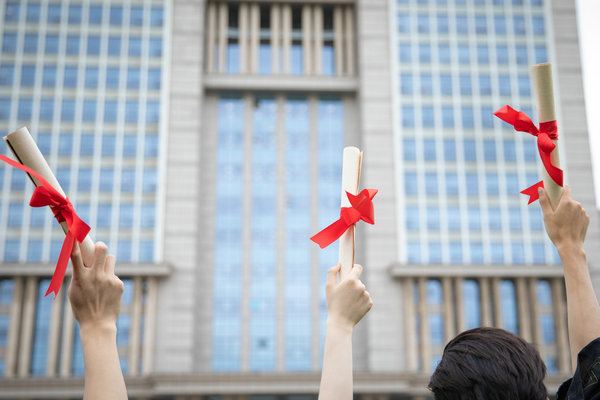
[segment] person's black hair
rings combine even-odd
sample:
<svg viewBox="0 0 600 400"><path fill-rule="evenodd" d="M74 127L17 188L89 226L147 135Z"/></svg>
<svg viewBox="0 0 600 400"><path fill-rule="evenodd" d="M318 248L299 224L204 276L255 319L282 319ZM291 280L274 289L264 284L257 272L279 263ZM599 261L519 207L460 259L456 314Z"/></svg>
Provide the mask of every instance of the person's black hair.
<svg viewBox="0 0 600 400"><path fill-rule="evenodd" d="M435 400L547 400L547 390L543 382L546 372L546 367L535 347L516 335L502 329L483 327L462 332L446 345L442 358L431 378L428 387L434 394Z"/></svg>

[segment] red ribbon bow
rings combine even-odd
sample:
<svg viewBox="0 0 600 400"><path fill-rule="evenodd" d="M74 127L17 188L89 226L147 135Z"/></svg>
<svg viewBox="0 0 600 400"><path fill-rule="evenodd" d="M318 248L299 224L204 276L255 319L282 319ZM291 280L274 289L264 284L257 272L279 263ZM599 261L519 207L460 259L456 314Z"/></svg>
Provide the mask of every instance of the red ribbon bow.
<svg viewBox="0 0 600 400"><path fill-rule="evenodd" d="M370 224L374 224L374 209L372 200L378 191L377 189L364 189L357 196L346 191L351 207L342 207L339 219L312 237L311 240L318 244L320 248L324 248L328 246L336 240L351 226L360 220L362 220Z"/></svg>
<svg viewBox="0 0 600 400"><path fill-rule="evenodd" d="M545 168L552 180L559 186L563 187L563 171L551 163L551 154L557 145L552 141L558 139L557 124L556 120L540 123L539 129L524 112L513 110L510 106L506 105L494 113L494 115L513 126L517 131L526 132L537 137L537 144L540 157ZM538 190L539 187L544 187L543 181L541 181L520 192L521 193L529 196L529 204L539 199Z"/></svg>
<svg viewBox="0 0 600 400"><path fill-rule="evenodd" d="M29 205L33 207L39 207L50 206L55 217L59 223L66 222L68 229L53 276L45 296L52 292L57 295L61 287L75 239L81 244L90 230L90 228L85 222L78 217L72 204L67 197L62 195L39 174L30 168L0 154L0 159L12 166L33 175L40 182L41 186L36 187L31 198Z"/></svg>

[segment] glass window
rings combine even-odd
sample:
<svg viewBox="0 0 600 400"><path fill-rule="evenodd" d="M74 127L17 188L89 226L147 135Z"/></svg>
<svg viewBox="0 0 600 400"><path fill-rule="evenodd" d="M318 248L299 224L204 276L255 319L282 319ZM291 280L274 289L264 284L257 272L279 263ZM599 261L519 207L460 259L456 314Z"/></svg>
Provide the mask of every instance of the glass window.
<svg viewBox="0 0 600 400"><path fill-rule="evenodd" d="M439 62L443 64L447 64L451 62L451 56L450 47L447 43L442 43L438 45L438 56Z"/></svg>
<svg viewBox="0 0 600 400"><path fill-rule="evenodd" d="M495 196L499 195L499 185L498 176L496 172L486 172L486 191L489 196Z"/></svg>
<svg viewBox="0 0 600 400"><path fill-rule="evenodd" d="M18 1L10 1L6 3L4 18L5 22L18 22L19 18L20 5Z"/></svg>
<svg viewBox="0 0 600 400"><path fill-rule="evenodd" d="M482 106L481 109L481 119L482 127L485 128L493 128L494 122L499 118L496 118L493 114L493 110L491 107L487 106Z"/></svg>
<svg viewBox="0 0 600 400"><path fill-rule="evenodd" d="M123 192L130 193L134 191L135 185L135 179L136 175L135 173L135 169L129 168L123 168L121 174L121 189Z"/></svg>
<svg viewBox="0 0 600 400"><path fill-rule="evenodd" d="M79 53L80 39L80 37L76 35L67 35L66 42L66 54L74 55Z"/></svg>
<svg viewBox="0 0 600 400"><path fill-rule="evenodd" d="M464 14L457 14L456 17L456 29L458 34L468 34L468 20L466 15Z"/></svg>
<svg viewBox="0 0 600 400"><path fill-rule="evenodd" d="M48 6L47 15L47 19L48 23L60 23L61 15L61 4L49 4Z"/></svg>
<svg viewBox="0 0 600 400"><path fill-rule="evenodd" d="M528 63L528 56L527 47L523 45L518 45L515 47L516 59L517 63L521 65L527 65Z"/></svg>
<svg viewBox="0 0 600 400"><path fill-rule="evenodd" d="M461 218L460 211L459 207L455 206L448 206L447 211L448 230L455 232L460 231L461 227Z"/></svg>
<svg viewBox="0 0 600 400"><path fill-rule="evenodd" d="M423 106L421 111L422 113L422 123L423 127L433 127L434 125L434 110L433 106Z"/></svg>
<svg viewBox="0 0 600 400"><path fill-rule="evenodd" d="M89 23L93 25L98 25L102 23L102 6L97 6L93 5L95 6L90 6L89 11Z"/></svg>
<svg viewBox="0 0 600 400"><path fill-rule="evenodd" d="M32 111L33 103L31 98L20 98L18 105L18 119L27 121L31 120L32 116ZM10 108L9 102L6 111L7 109L6 119L9 116L8 111Z"/></svg>
<svg viewBox="0 0 600 400"><path fill-rule="evenodd" d="M498 77L498 81L499 91L501 95L506 96L510 96L511 94L511 87L510 76L508 75L499 75Z"/></svg>
<svg viewBox="0 0 600 400"><path fill-rule="evenodd" d="M423 140L423 157L428 161L435 161L435 139L427 139Z"/></svg>
<svg viewBox="0 0 600 400"><path fill-rule="evenodd" d="M144 156L147 157L154 158L158 156L159 147L159 143L158 134L147 133L144 138Z"/></svg>
<svg viewBox="0 0 600 400"><path fill-rule="evenodd" d="M102 135L101 155L104 157L114 157L115 153L116 136L113 134L106 134Z"/></svg>
<svg viewBox="0 0 600 400"><path fill-rule="evenodd" d="M416 155L415 140L412 138L404 138L403 141L403 157L405 161L415 161L416 159Z"/></svg>
<svg viewBox="0 0 600 400"><path fill-rule="evenodd" d="M138 104L137 100L127 100L126 102L125 113L125 121L128 123L136 123L138 120Z"/></svg>
<svg viewBox="0 0 600 400"><path fill-rule="evenodd" d="M458 57L459 63L464 64L466 64L470 63L470 57L469 46L466 44L459 44L458 47Z"/></svg>
<svg viewBox="0 0 600 400"><path fill-rule="evenodd" d="M81 155L84 156L89 156L93 155L94 151L94 145L95 139L93 134L87 134L85 133L81 135Z"/></svg>
<svg viewBox="0 0 600 400"><path fill-rule="evenodd" d="M152 57L161 57L162 55L162 39L160 38L150 38L149 43L149 56Z"/></svg>
<svg viewBox="0 0 600 400"><path fill-rule="evenodd" d="M479 64L488 64L489 62L489 49L487 45L477 45L477 60Z"/></svg>
<svg viewBox="0 0 600 400"><path fill-rule="evenodd" d="M71 4L70 6L69 4L68 22L71 24L80 23L82 19L82 6L78 4Z"/></svg>
<svg viewBox="0 0 600 400"><path fill-rule="evenodd" d="M545 254L545 247L543 243L541 242L534 242L533 244L532 242L532 247L533 263L536 264L544 264L546 263Z"/></svg>
<svg viewBox="0 0 600 400"><path fill-rule="evenodd" d="M490 162L496 161L496 148L494 140L487 139L483 141L484 149L484 157L485 161Z"/></svg>
<svg viewBox="0 0 600 400"><path fill-rule="evenodd" d="M530 229L533 231L541 232L544 228L542 221L543 221L541 211L539 207L528 207L529 219Z"/></svg>
<svg viewBox="0 0 600 400"><path fill-rule="evenodd" d="M413 92L413 81L412 74L408 73L403 73L400 75L401 93L406 94L412 94Z"/></svg>
<svg viewBox="0 0 600 400"><path fill-rule="evenodd" d="M99 71L97 67L86 67L85 80L85 87L90 88L97 88L98 84L98 77Z"/></svg>
<svg viewBox="0 0 600 400"><path fill-rule="evenodd" d="M100 171L99 190L105 192L112 192L114 179L113 177L114 173L112 167L102 167ZM104 137L103 139L103 151L104 149Z"/></svg>
<svg viewBox="0 0 600 400"><path fill-rule="evenodd" d="M13 84L14 72L14 66L12 65L0 65L0 86L12 86Z"/></svg>
<svg viewBox="0 0 600 400"><path fill-rule="evenodd" d="M431 74L421 74L420 81L421 90L421 94L426 95L431 95L433 91L432 77Z"/></svg>
<svg viewBox="0 0 600 400"><path fill-rule="evenodd" d="M530 162L535 162L538 154L539 154L538 149L536 145L530 141L523 143L523 148L525 161ZM532 115L529 113L527 113L527 115Z"/></svg>
<svg viewBox="0 0 600 400"><path fill-rule="evenodd" d="M415 172L405 172L404 176L405 184L405 194L408 195L417 195L417 189L418 191L417 182L417 176Z"/></svg>
<svg viewBox="0 0 600 400"><path fill-rule="evenodd" d="M451 75L447 74L441 74L440 77L440 83L441 87L440 90L443 95L452 95L452 80Z"/></svg>
<svg viewBox="0 0 600 400"><path fill-rule="evenodd" d="M140 71L139 67L129 67L127 73L127 88L130 89L139 89L140 81Z"/></svg>
<svg viewBox="0 0 600 400"><path fill-rule="evenodd" d="M104 116L104 122L112 122L112 123L116 122L117 118L118 108L118 101L116 100L107 99L106 101L105 99Z"/></svg>
<svg viewBox="0 0 600 400"><path fill-rule="evenodd" d="M37 53L38 45L38 37L37 33L26 33L24 39L24 46L23 51L24 53L33 54Z"/></svg>
<svg viewBox="0 0 600 400"><path fill-rule="evenodd" d="M419 44L419 61L422 63L430 63L431 61L431 47L429 44L425 44L421 43L423 44Z"/></svg>
<svg viewBox="0 0 600 400"><path fill-rule="evenodd" d="M500 208L496 207L490 207L488 210L488 215L489 229L492 231L501 231L502 227L501 211Z"/></svg>
<svg viewBox="0 0 600 400"><path fill-rule="evenodd" d="M497 45L496 49L497 63L500 64L504 64L502 65L508 64L508 47L505 45Z"/></svg>
<svg viewBox="0 0 600 400"><path fill-rule="evenodd" d="M150 14L150 25L153 26L158 27L162 26L163 22L163 9L159 7L152 7Z"/></svg>
<svg viewBox="0 0 600 400"><path fill-rule="evenodd" d="M444 127L449 128L453 128L454 126L454 112L452 106L442 106L442 123Z"/></svg>
<svg viewBox="0 0 600 400"><path fill-rule="evenodd" d="M96 100L90 99L85 99L83 103L83 121L88 122L94 122L96 117Z"/></svg>
<svg viewBox="0 0 600 400"><path fill-rule="evenodd" d="M534 49L535 55L535 62L538 63L548 62L548 58L546 49L545 45L536 45Z"/></svg>
<svg viewBox="0 0 600 400"><path fill-rule="evenodd" d="M470 251L471 263L478 264L484 263L483 262L483 246L481 242L471 242L470 245Z"/></svg>
<svg viewBox="0 0 600 400"><path fill-rule="evenodd" d="M503 141L504 153L504 157L505 161L513 162L516 161L516 153L515 140L506 139Z"/></svg>
<svg viewBox="0 0 600 400"><path fill-rule="evenodd" d="M506 177L506 191L508 195L516 195L520 192L518 179L518 175L515 173L507 173L505 179Z"/></svg>
<svg viewBox="0 0 600 400"><path fill-rule="evenodd" d="M47 87L54 87L56 83L56 70L57 70L55 66L44 66L43 71L42 82L42 86Z"/></svg>
<svg viewBox="0 0 600 400"><path fill-rule="evenodd" d="M54 107L54 99L50 98L42 98L40 102L40 120L45 121L52 121L53 117Z"/></svg>
<svg viewBox="0 0 600 400"><path fill-rule="evenodd" d="M525 262L524 247L522 242L513 242L512 244L511 242L512 263L517 264L524 264Z"/></svg>
<svg viewBox="0 0 600 400"><path fill-rule="evenodd" d="M23 203L12 203L12 201L9 205L8 219L7 224L10 227L20 227L22 223L23 217ZM21 176L20 179L23 179L23 176Z"/></svg>
<svg viewBox="0 0 600 400"><path fill-rule="evenodd" d="M466 184L467 194L470 196L479 196L478 179L477 173L469 172L467 173L466 174Z"/></svg>
<svg viewBox="0 0 600 400"><path fill-rule="evenodd" d="M60 134L59 139L59 147L58 151L59 155L64 156L69 156L72 154L73 140L73 134L66 132ZM70 168L66 168L66 173L70 176Z"/></svg>
<svg viewBox="0 0 600 400"><path fill-rule="evenodd" d="M87 42L87 54L90 55L99 55L100 51L100 37L98 36L89 36Z"/></svg>
<svg viewBox="0 0 600 400"><path fill-rule="evenodd" d="M419 229L419 207L415 206L407 206L406 209L406 229L409 231L418 231Z"/></svg>
<svg viewBox="0 0 600 400"><path fill-rule="evenodd" d="M77 77L78 71L77 67L67 66L65 66L64 75L63 85L68 88L72 88L77 86Z"/></svg>
<svg viewBox="0 0 600 400"><path fill-rule="evenodd" d="M486 34L487 32L487 24L485 15L476 15L475 18L475 32L478 34Z"/></svg>
<svg viewBox="0 0 600 400"><path fill-rule="evenodd" d="M442 259L441 243L436 241L429 243L428 248L429 258L429 262L437 264L441 263ZM444 339L435 339L434 343L442 344ZM443 332L442 328L438 331ZM432 335L437 334L434 332L432 332Z"/></svg>
<svg viewBox="0 0 600 400"><path fill-rule="evenodd" d="M438 184L437 173L433 172L428 172L426 173L425 174L425 193L429 195L437 195L438 193Z"/></svg>
<svg viewBox="0 0 600 400"><path fill-rule="evenodd" d="M148 100L146 104L146 123L151 124L155 124L159 122L160 112L159 102L157 101L152 100Z"/></svg>
<svg viewBox="0 0 600 400"><path fill-rule="evenodd" d="M510 207L508 211L509 211L509 226L512 231L520 231L522 228L522 217L520 208L514 207Z"/></svg>
<svg viewBox="0 0 600 400"><path fill-rule="evenodd" d="M140 223L142 228L153 228L155 224L155 203L142 203Z"/></svg>
<svg viewBox="0 0 600 400"><path fill-rule="evenodd" d="M447 161L456 161L456 148L454 139L444 139L443 145L444 149L444 160Z"/></svg>
<svg viewBox="0 0 600 400"><path fill-rule="evenodd" d="M129 56L137 56L137 57L141 56L141 38L138 36L131 36L129 39Z"/></svg>
<svg viewBox="0 0 600 400"><path fill-rule="evenodd" d="M476 147L475 140L473 139L465 139L464 142L463 146L464 154L465 161L470 162L474 162L477 160L476 151Z"/></svg>
<svg viewBox="0 0 600 400"><path fill-rule="evenodd" d="M501 35L506 34L506 19L504 15L496 15L494 18L494 22L495 32L497 35Z"/></svg>
<svg viewBox="0 0 600 400"><path fill-rule="evenodd" d="M427 14L419 14L417 17L418 32L421 33L429 33L430 28L429 23L429 15Z"/></svg>
<svg viewBox="0 0 600 400"><path fill-rule="evenodd" d="M472 93L471 80L471 76L466 74L461 74L459 77L459 82L461 95L471 95Z"/></svg>
<svg viewBox="0 0 600 400"><path fill-rule="evenodd" d="M414 106L405 105L403 106L402 107L402 125L405 127L414 127L415 123L414 118Z"/></svg>
<svg viewBox="0 0 600 400"><path fill-rule="evenodd" d="M120 72L118 67L108 67L106 70L106 88L109 89L118 89L119 85L119 82Z"/></svg>
<svg viewBox="0 0 600 400"><path fill-rule="evenodd" d="M513 18L514 34L517 35L525 35L526 32L525 21L524 17L521 15L515 15Z"/></svg>
<svg viewBox="0 0 600 400"><path fill-rule="evenodd" d="M473 128L474 126L474 113L472 107L468 106L464 106L461 108L462 118L462 124L463 128Z"/></svg>
<svg viewBox="0 0 600 400"><path fill-rule="evenodd" d="M448 33L449 31L449 23L448 16L445 14L438 14L437 17L437 32L440 33Z"/></svg>
<svg viewBox="0 0 600 400"><path fill-rule="evenodd" d="M126 157L135 157L137 152L137 136L135 135L130 135L126 134L123 138L123 155Z"/></svg>
<svg viewBox="0 0 600 400"><path fill-rule="evenodd" d="M32 2L32 3L27 4L26 17L26 21L29 22L39 22L40 18L40 2L36 3Z"/></svg>
<svg viewBox="0 0 600 400"><path fill-rule="evenodd" d="M112 4L110 8L109 21L110 25L122 25L123 15L123 10L122 6L113 5Z"/></svg>
<svg viewBox="0 0 600 400"><path fill-rule="evenodd" d="M134 208L133 204L122 203L120 204L119 221L119 228L131 228L133 225L133 218Z"/></svg>
<svg viewBox="0 0 600 400"><path fill-rule="evenodd" d="M402 62L411 62L412 59L411 54L411 48L410 44L399 44L398 47L398 51L399 61Z"/></svg>
<svg viewBox="0 0 600 400"><path fill-rule="evenodd" d="M130 24L133 26L142 26L143 24L143 8L139 6L132 6L130 10Z"/></svg>
<svg viewBox="0 0 600 400"><path fill-rule="evenodd" d="M466 329L472 329L481 326L481 317L480 319L481 311L480 305L481 303L478 282L474 280L466 280L462 282L463 302L462 307L463 305L466 327Z"/></svg>
<svg viewBox="0 0 600 400"><path fill-rule="evenodd" d="M5 53L14 53L16 52L16 48L17 36L14 34L4 33L3 38L2 47L2 51Z"/></svg>
<svg viewBox="0 0 600 400"><path fill-rule="evenodd" d="M530 80L528 75L521 75L518 77L519 95L522 96L531 96Z"/></svg>
<svg viewBox="0 0 600 400"><path fill-rule="evenodd" d="M24 65L22 66L21 77L21 86L26 87L30 87L34 86L35 76L35 66L31 65Z"/></svg>
<svg viewBox="0 0 600 400"><path fill-rule="evenodd" d="M504 250L502 242L492 242L490 246L490 253L491 262L494 264L502 264L505 262L504 255Z"/></svg>
<svg viewBox="0 0 600 400"><path fill-rule="evenodd" d="M484 74L483 74L479 76L479 83L480 95L491 95L492 90L491 87L491 79L490 75Z"/></svg>
<svg viewBox="0 0 600 400"><path fill-rule="evenodd" d="M97 217L97 226L100 227L106 228L110 227L111 220L112 204L108 203L108 204L99 203L97 207L98 212Z"/></svg>
<svg viewBox="0 0 600 400"><path fill-rule="evenodd" d="M427 228L431 231L432 230L439 230L440 226L440 218L439 211L438 207L434 206L431 206L426 208L426 210Z"/></svg>
<svg viewBox="0 0 600 400"><path fill-rule="evenodd" d="M144 169L142 189L144 193L153 193L156 191L157 177L157 170L153 168L146 168Z"/></svg>
<svg viewBox="0 0 600 400"><path fill-rule="evenodd" d="M108 41L108 54L111 55L120 55L121 51L121 38L118 36L109 36Z"/></svg>
<svg viewBox="0 0 600 400"><path fill-rule="evenodd" d="M398 32L403 33L409 33L410 31L410 15L406 13L399 13L397 16L397 26Z"/></svg>
<svg viewBox="0 0 600 400"><path fill-rule="evenodd" d="M74 121L75 111L75 100L73 99L69 99L65 98L62 100L61 115L61 120L64 121Z"/></svg>
<svg viewBox="0 0 600 400"><path fill-rule="evenodd" d="M420 263L421 261L421 255L420 242L410 241L407 244L407 258L409 263Z"/></svg>
<svg viewBox="0 0 600 400"><path fill-rule="evenodd" d="M454 196L458 195L458 181L457 174L453 172L447 172L446 175L446 192L448 196Z"/></svg>

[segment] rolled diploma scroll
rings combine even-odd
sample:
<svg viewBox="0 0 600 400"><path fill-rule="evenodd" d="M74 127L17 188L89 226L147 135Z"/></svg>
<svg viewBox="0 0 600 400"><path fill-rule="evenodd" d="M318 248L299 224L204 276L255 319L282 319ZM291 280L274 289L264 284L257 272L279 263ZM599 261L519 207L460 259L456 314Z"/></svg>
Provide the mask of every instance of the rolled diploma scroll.
<svg viewBox="0 0 600 400"><path fill-rule="evenodd" d="M23 127L15 131L4 137L5 141L17 160L22 164L32 169L38 173L62 195L66 197L64 192L46 161L26 127ZM92 266L94 251L94 243L88 235L80 245L83 260L85 265ZM27 174L35 186L39 186L37 179L29 174ZM69 231L66 222L60 223L65 234Z"/></svg>
<svg viewBox="0 0 600 400"><path fill-rule="evenodd" d="M341 198L341 207L351 207L348 197L346 192L356 195L358 191L362 158L362 152L356 147L349 146L344 148L343 153L342 179ZM350 271L354 262L354 233L355 225L351 225L342 235L339 240L339 261L341 264L340 279L344 279Z"/></svg>
<svg viewBox="0 0 600 400"><path fill-rule="evenodd" d="M557 120L555 110L552 73L552 68L550 63L544 63L530 66L530 70L532 85L538 109L539 123L553 121ZM558 204L563 188L555 183L548 174L545 168L542 168L544 187L548 193L553 209ZM553 141L557 145L551 154L551 160L553 165L560 168L560 163L558 145L557 140Z"/></svg>

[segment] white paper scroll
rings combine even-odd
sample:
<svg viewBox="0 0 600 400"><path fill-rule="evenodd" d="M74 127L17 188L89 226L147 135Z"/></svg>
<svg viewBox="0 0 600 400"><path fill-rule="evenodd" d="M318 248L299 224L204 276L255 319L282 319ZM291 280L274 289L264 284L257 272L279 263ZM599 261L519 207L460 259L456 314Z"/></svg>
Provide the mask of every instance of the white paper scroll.
<svg viewBox="0 0 600 400"><path fill-rule="evenodd" d="M341 207L350 207L351 205L348 199L346 192L356 195L358 191L362 159L362 152L356 147L349 146L344 148L343 153L342 181L341 196ZM351 225L339 239L339 261L341 265L340 279L344 279L350 271L354 263L354 242L355 236L354 234L355 226Z"/></svg>
<svg viewBox="0 0 600 400"><path fill-rule="evenodd" d="M56 178L26 127L23 127L3 138L14 155L17 161L37 172L53 186L61 195L66 196ZM94 253L94 243L88 235L80 245L83 260L85 265L90 266L92 265ZM28 174L29 177L35 186L40 186L36 178ZM61 225L65 233L69 231L66 223L62 221Z"/></svg>
<svg viewBox="0 0 600 400"><path fill-rule="evenodd" d="M544 63L530 66L530 70L532 85L536 101L540 123L552 121L556 120L552 72L552 68L550 63ZM543 178L544 186L549 197L553 208L558 204L563 188L555 183L548 174L545 168L543 168ZM560 168L560 164L558 144L555 139L556 148L551 152L551 160L553 165Z"/></svg>

